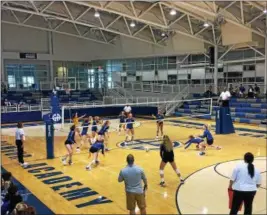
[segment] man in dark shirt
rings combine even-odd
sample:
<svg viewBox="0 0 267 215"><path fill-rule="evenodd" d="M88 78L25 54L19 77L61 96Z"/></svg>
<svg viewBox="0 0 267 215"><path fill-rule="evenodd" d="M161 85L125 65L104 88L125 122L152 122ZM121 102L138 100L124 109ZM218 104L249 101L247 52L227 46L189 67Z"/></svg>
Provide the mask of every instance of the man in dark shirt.
<svg viewBox="0 0 267 215"><path fill-rule="evenodd" d="M254 89L255 93L255 97L258 98L260 94L260 89L256 83Z"/></svg>

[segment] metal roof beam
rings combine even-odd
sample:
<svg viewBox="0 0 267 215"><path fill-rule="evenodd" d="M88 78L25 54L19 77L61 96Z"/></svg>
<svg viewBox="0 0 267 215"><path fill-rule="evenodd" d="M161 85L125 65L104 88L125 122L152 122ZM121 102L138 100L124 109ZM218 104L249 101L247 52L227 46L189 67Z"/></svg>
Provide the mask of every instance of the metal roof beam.
<svg viewBox="0 0 267 215"><path fill-rule="evenodd" d="M163 46L161 45L156 43L156 44L152 41L151 41L137 37L136 37L133 35L131 35L114 30L106 28L107 27L101 27L91 24L75 20L73 20L65 18L58 16L53 15L45 14L41 12L36 12L22 9L6 6L2 7L9 10L10 10L22 12L26 13L31 14L42 16L48 18L46 17L54 18L59 20L64 21L75 24L84 26L96 28L101 30L109 32L115 34L119 34L127 37L145 42L159 46Z"/></svg>
<svg viewBox="0 0 267 215"><path fill-rule="evenodd" d="M265 38L265 35L262 33L250 27L235 21L229 18L225 17L225 20L230 23L240 27L251 31L256 34ZM189 7L195 10L197 10L206 14L215 17L213 18L217 17L218 14L204 9L200 7L198 7L195 5L189 4L191 3L183 2L179 2L179 3Z"/></svg>

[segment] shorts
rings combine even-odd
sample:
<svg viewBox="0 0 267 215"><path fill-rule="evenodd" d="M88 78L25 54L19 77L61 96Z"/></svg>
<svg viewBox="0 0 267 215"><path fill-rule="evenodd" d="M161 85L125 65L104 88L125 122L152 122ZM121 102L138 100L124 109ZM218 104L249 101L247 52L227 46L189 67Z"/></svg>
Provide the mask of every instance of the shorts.
<svg viewBox="0 0 267 215"><path fill-rule="evenodd" d="M89 152L94 153L98 152L98 149L94 147L91 147L89 150Z"/></svg>
<svg viewBox="0 0 267 215"><path fill-rule="evenodd" d="M163 125L163 121L157 121L158 126L159 125Z"/></svg>
<svg viewBox="0 0 267 215"><path fill-rule="evenodd" d="M166 156L168 157L163 157L162 160L165 164L166 163L170 162L170 163L174 162L174 157L172 156Z"/></svg>
<svg viewBox="0 0 267 215"><path fill-rule="evenodd" d="M71 145L75 143L67 140L65 141L65 145Z"/></svg>
<svg viewBox="0 0 267 215"><path fill-rule="evenodd" d="M207 140L207 144L210 145L212 145L214 141L212 138L211 140Z"/></svg>
<svg viewBox="0 0 267 215"><path fill-rule="evenodd" d="M83 136L87 135L87 132L81 132L81 136Z"/></svg>
<svg viewBox="0 0 267 215"><path fill-rule="evenodd" d="M126 192L126 197L127 209L130 210L135 210L136 206L136 203L139 208L139 209L143 209L147 207L146 206L145 195L143 194L132 193Z"/></svg>
<svg viewBox="0 0 267 215"><path fill-rule="evenodd" d="M94 132L97 132L97 128L94 128L90 131Z"/></svg>

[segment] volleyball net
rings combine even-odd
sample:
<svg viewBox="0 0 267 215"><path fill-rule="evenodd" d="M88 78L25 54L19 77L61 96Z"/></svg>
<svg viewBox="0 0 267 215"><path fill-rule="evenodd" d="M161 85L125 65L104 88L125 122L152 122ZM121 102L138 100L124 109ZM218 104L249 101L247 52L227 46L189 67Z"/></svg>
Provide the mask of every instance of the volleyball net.
<svg viewBox="0 0 267 215"><path fill-rule="evenodd" d="M127 104L131 107L133 116L136 120L135 124L138 123L145 123L158 120L152 116L156 116L159 111L165 116L165 120L174 120L180 118L188 118L201 117L207 115L212 115L213 103L211 98L203 98L201 99L174 100L168 101L142 102L123 103L111 104L78 105L66 106L61 106L61 124L60 126L61 130L69 129L70 125L72 125L74 116L75 116L76 112L78 117L84 117L80 119L80 130L82 127L82 122L84 118L93 117L98 116L102 121L111 120L111 124L110 126L111 130L117 130L119 126L119 116L122 111Z"/></svg>

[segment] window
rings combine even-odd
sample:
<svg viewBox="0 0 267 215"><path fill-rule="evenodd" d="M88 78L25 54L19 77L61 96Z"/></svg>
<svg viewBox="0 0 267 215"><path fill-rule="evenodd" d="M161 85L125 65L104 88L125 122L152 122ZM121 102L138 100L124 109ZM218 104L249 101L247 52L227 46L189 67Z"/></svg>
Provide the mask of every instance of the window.
<svg viewBox="0 0 267 215"><path fill-rule="evenodd" d="M23 87L31 87L34 83L34 77L32 76L23 76L22 79Z"/></svg>
<svg viewBox="0 0 267 215"><path fill-rule="evenodd" d="M8 75L8 84L9 88L15 88L16 87L16 83L15 76L13 75Z"/></svg>

